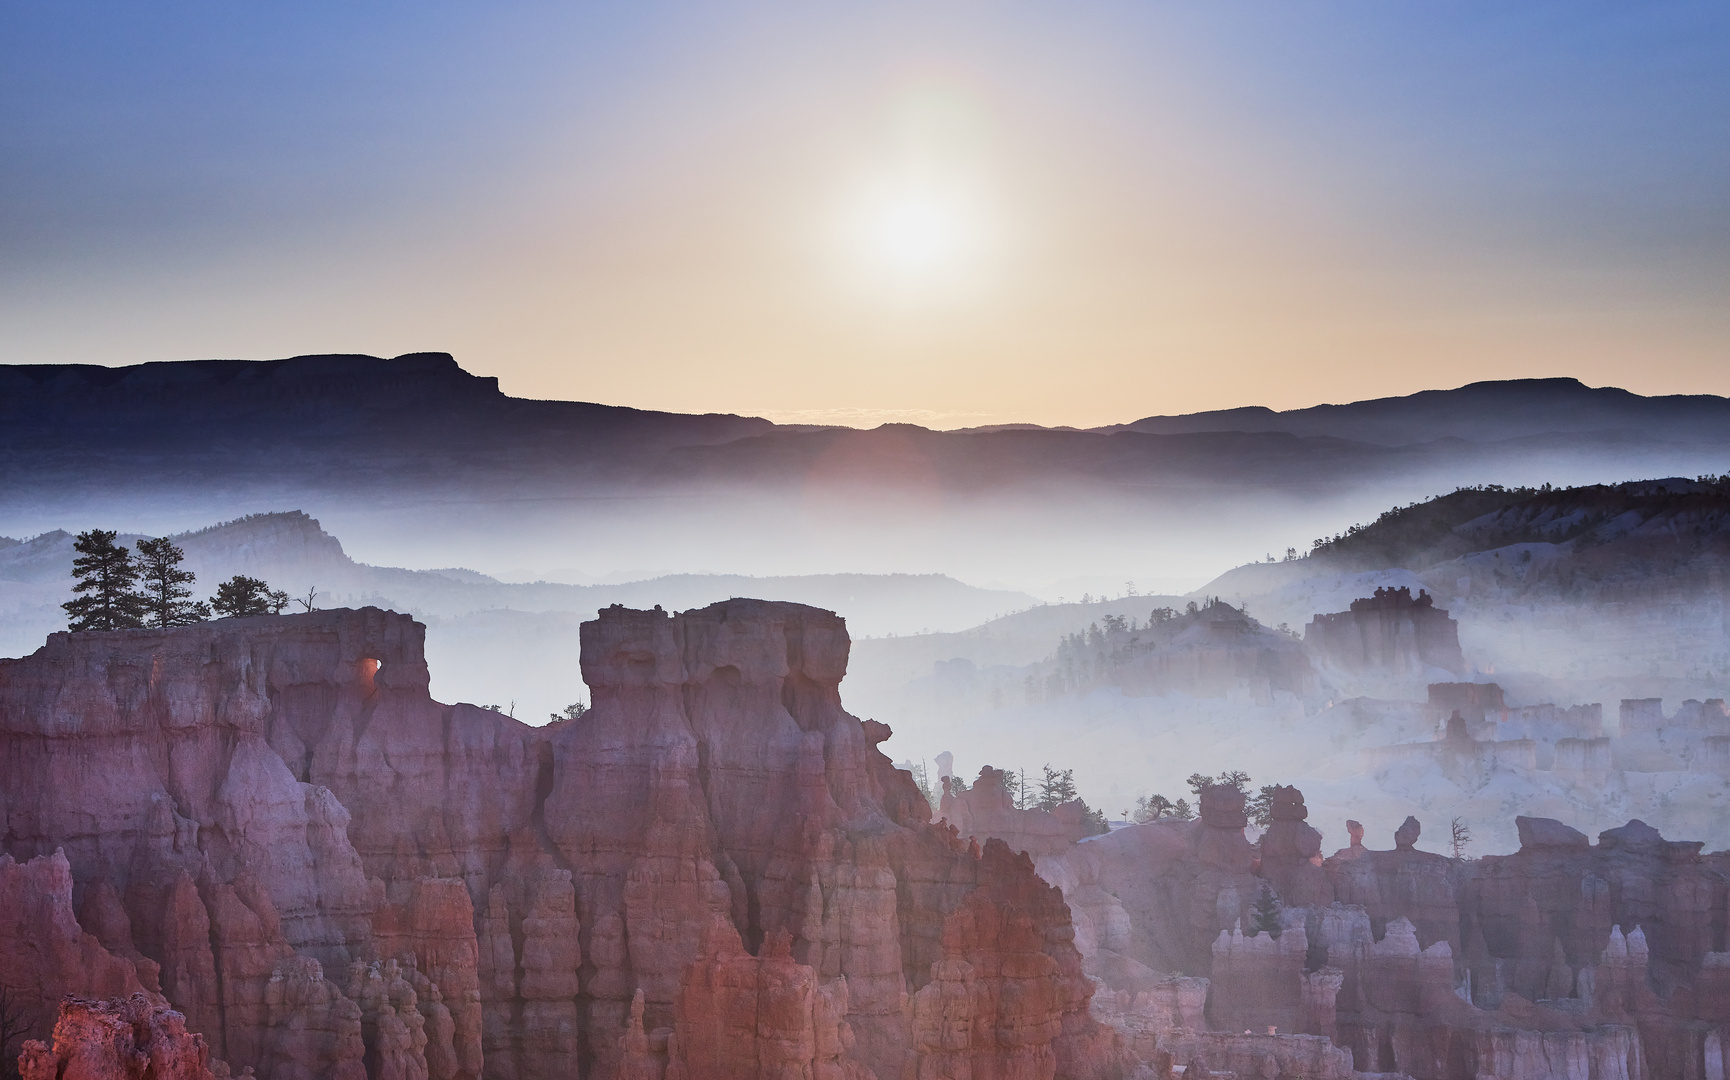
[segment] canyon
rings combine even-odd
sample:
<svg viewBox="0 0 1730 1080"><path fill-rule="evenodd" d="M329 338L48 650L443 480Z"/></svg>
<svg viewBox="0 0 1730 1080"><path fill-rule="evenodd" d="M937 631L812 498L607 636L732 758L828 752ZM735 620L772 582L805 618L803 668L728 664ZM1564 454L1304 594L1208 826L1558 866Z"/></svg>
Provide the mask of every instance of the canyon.
<svg viewBox="0 0 1730 1080"><path fill-rule="evenodd" d="M431 699L421 626L406 616L370 608L227 620L165 630L56 634L31 657L0 662L0 899L0 972L41 1038L25 1045L24 1064L39 1071L81 1058L79 1031L112 1031L223 1076L250 1072L262 1080L598 1077L1118 1077L1138 1068L1118 1033L1089 1014L1091 993L1063 898L1000 840L972 843L939 824L914 784L876 749L890 729L846 714L838 696L850 642L839 616L798 605L738 599L681 614L610 607L582 627L581 670L594 704L582 718L534 729L495 711Z"/></svg>
<svg viewBox="0 0 1730 1080"><path fill-rule="evenodd" d="M1362 825L1330 856L1299 789L1274 788L1266 828L1252 838L1244 791L1221 783L1201 790L1196 820L1159 819L1092 836L1075 803L1050 812L1017 808L998 769L932 803L879 749L890 728L849 714L840 701L852 643L839 615L795 604L737 599L682 613L609 607L582 626L578 665L594 705L581 716L533 728L497 711L432 699L421 624L375 607L227 620L170 629L52 635L40 651L0 666L0 984L32 1037L15 1047L21 1076L384 1080L809 1078L813 1080L1122 1080L1283 1077L1299 1080L1718 1080L1730 1010L1730 858L1632 821L1590 839L1559 820L1521 816L1515 853L1460 860L1417 849L1424 826L1408 816L1388 850L1364 846ZM1431 754L1490 744L1507 729L1555 729L1555 752L1603 727L1597 710L1510 710L1492 684L1435 684L1424 723L1448 729ZM1618 728L1630 740L1670 726L1657 701L1624 701ZM1689 711L1708 740L1723 706Z"/></svg>

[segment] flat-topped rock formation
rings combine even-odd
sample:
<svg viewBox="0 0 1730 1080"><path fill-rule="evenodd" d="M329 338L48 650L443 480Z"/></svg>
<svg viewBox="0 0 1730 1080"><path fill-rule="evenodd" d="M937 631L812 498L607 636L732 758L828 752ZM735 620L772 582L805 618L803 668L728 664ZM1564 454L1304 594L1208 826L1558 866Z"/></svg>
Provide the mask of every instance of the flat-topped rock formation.
<svg viewBox="0 0 1730 1080"><path fill-rule="evenodd" d="M419 624L376 608L224 621L171 630L56 635L33 656L0 663L0 887L43 899L0 915L0 951L45 1032L58 997L156 993L205 1039L211 1061L270 1080L404 1076L490 1078L757 1075L772 1060L848 1075L1118 1076L1129 1062L1117 1036L1088 1015L1091 992L1061 896L1000 842L979 847L934 824L919 790L875 748L890 731L846 714L838 694L850 644L841 618L797 605L738 600L681 615L611 608L583 627L582 665L594 706L583 718L535 730L493 711L430 700ZM814 1050L788 1050L778 1016L804 1028Z"/></svg>
<svg viewBox="0 0 1730 1080"><path fill-rule="evenodd" d="M1349 671L1394 675L1420 675L1432 668L1463 675L1467 669L1459 644L1458 625L1444 610L1435 607L1433 598L1422 588L1415 598L1405 586L1397 588L1377 588L1371 596L1351 601L1348 612L1317 614L1305 629L1304 641L1317 661Z"/></svg>

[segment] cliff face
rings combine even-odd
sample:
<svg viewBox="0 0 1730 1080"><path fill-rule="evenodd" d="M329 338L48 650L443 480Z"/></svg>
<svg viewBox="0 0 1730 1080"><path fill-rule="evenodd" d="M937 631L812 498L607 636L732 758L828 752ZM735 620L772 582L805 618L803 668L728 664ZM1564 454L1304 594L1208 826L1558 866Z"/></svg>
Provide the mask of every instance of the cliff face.
<svg viewBox="0 0 1730 1080"><path fill-rule="evenodd" d="M333 1075L361 1062L361 1034L378 1028L380 1012L441 1040L429 1051L447 1077L479 1077L481 1025L473 919L465 879L482 882L499 862L507 822L531 806L535 735L495 714L430 702L418 626L403 617L371 610L218 622L174 630L55 636L32 657L0 663L0 785L7 854L21 860L63 851L82 923L113 953L134 955L217 1058L255 1067L261 1076ZM368 1011L343 989L356 980L355 966L396 959L421 989ZM84 994L114 993L120 988L89 986Z"/></svg>
<svg viewBox="0 0 1730 1080"><path fill-rule="evenodd" d="M814 1049L804 1060L892 1078L938 1054L994 1076L1111 1075L1121 1057L1110 1035L1087 1016L1088 984L1060 896L999 843L981 851L933 824L920 792L875 749L889 729L848 716L838 698L849 642L840 618L798 605L735 601L679 616L612 608L583 628L582 666L595 706L583 719L534 730L492 711L431 701L417 623L374 609L218 622L173 630L55 636L32 657L0 663L0 805L5 853L31 866L0 861L0 888L23 872L56 879L38 916L0 923L0 954L35 964L30 1003L44 1021L58 995L160 991L219 1059L269 1080L321 1076L500 1077L714 1075L690 1054L721 1052L694 1031L723 1029L737 1076L788 1051L772 1016L802 1016ZM932 1042L933 993L954 983L967 989L963 1029ZM48 927L57 952L27 946Z"/></svg>

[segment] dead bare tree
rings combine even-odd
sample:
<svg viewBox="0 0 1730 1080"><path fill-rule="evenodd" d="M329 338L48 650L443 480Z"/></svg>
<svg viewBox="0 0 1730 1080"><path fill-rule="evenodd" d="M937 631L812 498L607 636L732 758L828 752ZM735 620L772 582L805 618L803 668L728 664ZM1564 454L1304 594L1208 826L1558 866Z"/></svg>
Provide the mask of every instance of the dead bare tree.
<svg viewBox="0 0 1730 1080"><path fill-rule="evenodd" d="M1466 858L1464 853L1472 838L1469 828L1461 817L1454 817L1451 822L1451 844L1453 859L1460 860Z"/></svg>
<svg viewBox="0 0 1730 1080"><path fill-rule="evenodd" d="M23 1041L32 1034L35 1025L30 1010L24 1005L22 993L10 986L0 982L0 1080L17 1080L19 1074L17 1058Z"/></svg>

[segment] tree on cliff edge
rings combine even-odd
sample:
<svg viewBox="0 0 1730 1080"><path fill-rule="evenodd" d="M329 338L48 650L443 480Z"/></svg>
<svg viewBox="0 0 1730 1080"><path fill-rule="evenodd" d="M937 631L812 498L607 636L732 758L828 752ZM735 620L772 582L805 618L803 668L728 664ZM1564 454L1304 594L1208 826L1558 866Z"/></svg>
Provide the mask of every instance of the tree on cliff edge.
<svg viewBox="0 0 1730 1080"><path fill-rule="evenodd" d="M115 545L116 532L98 529L78 534L73 547L80 554L73 562L74 593L81 594L61 605L69 617L71 631L108 630L138 628L143 625L144 598L134 590L139 572L126 545Z"/></svg>
<svg viewBox="0 0 1730 1080"><path fill-rule="evenodd" d="M210 608L203 602L190 600L191 592L186 586L196 579L192 572L180 569L178 565L184 558L184 553L167 538L140 540L137 545L136 565L142 582L145 621L152 627L161 628L192 624L210 618Z"/></svg>
<svg viewBox="0 0 1730 1080"><path fill-rule="evenodd" d="M1077 790L1074 780L1074 770L1057 770L1047 763L1043 769L1043 776L1039 784L1039 796L1033 807L1040 810L1053 811L1057 806L1077 798Z"/></svg>
<svg viewBox="0 0 1730 1080"><path fill-rule="evenodd" d="M284 590L271 590L263 580L243 575L236 575L228 581L219 584L217 594L211 602L218 617L245 617L281 613L290 601Z"/></svg>

